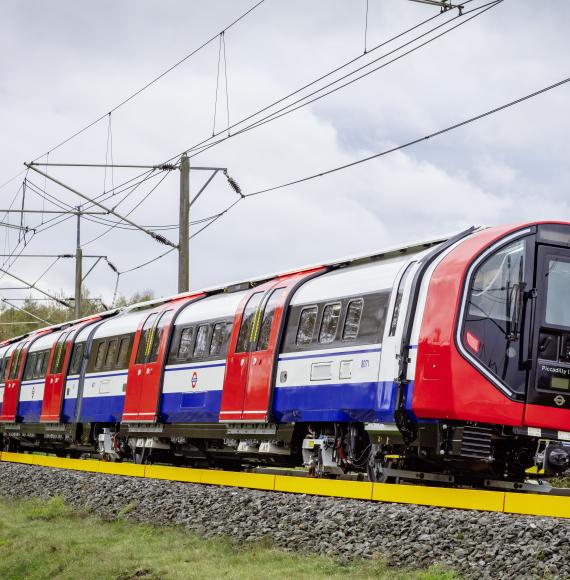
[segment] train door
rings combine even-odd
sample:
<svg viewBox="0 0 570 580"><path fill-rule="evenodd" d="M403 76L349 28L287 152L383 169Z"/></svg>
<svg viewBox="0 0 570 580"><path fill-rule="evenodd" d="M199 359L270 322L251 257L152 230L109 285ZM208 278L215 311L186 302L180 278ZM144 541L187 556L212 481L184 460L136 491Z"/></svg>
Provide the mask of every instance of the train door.
<svg viewBox="0 0 570 580"><path fill-rule="evenodd" d="M256 288L245 298L237 312L229 347L220 414L220 422L267 422L270 418L273 378L287 305L294 291L302 282L325 271L324 267L313 269L284 276Z"/></svg>
<svg viewBox="0 0 570 580"><path fill-rule="evenodd" d="M71 332L62 332L52 347L50 354L49 361L48 372L45 379L44 392L40 422L59 422L63 390L64 376L63 370L71 348L71 341L67 340L71 337Z"/></svg>
<svg viewBox="0 0 570 580"><path fill-rule="evenodd" d="M123 415L123 422L154 422L158 420L159 403L163 370L173 324L177 313L188 304L189 300L180 300L163 305L151 312L141 325L136 335L128 374L127 387ZM204 295L200 294L192 297L192 301Z"/></svg>
<svg viewBox="0 0 570 580"><path fill-rule="evenodd" d="M5 384L2 407L2 413L0 416L0 422L16 422L20 388L21 378L25 356L32 341L28 340L22 342L16 347L12 353L9 364L8 373Z"/></svg>
<svg viewBox="0 0 570 580"><path fill-rule="evenodd" d="M532 339L529 346L530 359L533 363L530 367L524 423L529 426L566 430L570 430L570 249L567 243L560 247L539 243L537 247L536 274L536 302L532 318ZM552 225L546 232L547 240L552 243ZM570 241L570 235L566 233L565 241ZM541 241L541 227L537 239ZM557 236L555 240L563 241Z"/></svg>

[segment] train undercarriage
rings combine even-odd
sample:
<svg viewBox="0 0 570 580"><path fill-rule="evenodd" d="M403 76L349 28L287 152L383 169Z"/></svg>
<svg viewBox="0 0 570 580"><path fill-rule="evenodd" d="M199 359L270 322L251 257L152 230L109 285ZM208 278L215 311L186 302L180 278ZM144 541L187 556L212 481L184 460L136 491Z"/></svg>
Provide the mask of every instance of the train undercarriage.
<svg viewBox="0 0 570 580"><path fill-rule="evenodd" d="M419 427L412 442L407 442L396 424L367 423L269 424L146 424L142 423L110 424L97 423L77 424L7 424L2 426L2 448L6 451L43 452L72 457L96 456L107 461L132 461L136 463L161 463L192 467L241 470L259 467L292 468L305 468L309 476L335 478L351 474L379 483L397 483L403 481L425 482L431 485L469 486L487 488L524 489L533 479L535 484L561 474L570 468L570 443L520 435L512 428L478 424L433 422Z"/></svg>

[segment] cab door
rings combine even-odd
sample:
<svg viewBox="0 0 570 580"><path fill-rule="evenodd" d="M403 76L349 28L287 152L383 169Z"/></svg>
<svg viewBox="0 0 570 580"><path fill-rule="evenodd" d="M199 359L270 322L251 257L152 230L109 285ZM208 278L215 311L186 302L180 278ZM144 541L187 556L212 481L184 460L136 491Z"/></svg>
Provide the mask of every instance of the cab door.
<svg viewBox="0 0 570 580"><path fill-rule="evenodd" d="M12 353L9 364L8 373L5 385L3 398L2 413L0 416L0 422L16 422L21 379L25 356L31 341L24 341L17 346Z"/></svg>
<svg viewBox="0 0 570 580"><path fill-rule="evenodd" d="M320 267L282 276L257 288L245 298L237 312L229 347L220 414L220 422L266 422L270 420L270 411L273 393L274 371L285 320L285 313L291 297L298 286L307 280L326 271Z"/></svg>
<svg viewBox="0 0 570 580"><path fill-rule="evenodd" d="M538 244L536 266L536 302L534 306L532 330L532 341L530 345L530 360L533 364L530 368L524 422L527 426L564 430L570 430L570 248L542 244Z"/></svg>

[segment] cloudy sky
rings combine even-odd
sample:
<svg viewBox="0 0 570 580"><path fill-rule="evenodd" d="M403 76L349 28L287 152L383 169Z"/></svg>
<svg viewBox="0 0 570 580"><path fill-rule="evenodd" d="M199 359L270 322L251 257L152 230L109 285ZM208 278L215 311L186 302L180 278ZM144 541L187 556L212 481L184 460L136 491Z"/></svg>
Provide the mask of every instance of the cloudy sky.
<svg viewBox="0 0 570 580"><path fill-rule="evenodd" d="M336 92L269 123L230 138L191 159L192 165L226 167L247 194L350 162L438 130L567 77L569 3L565 1L506 0L470 21L453 11L376 50L371 49L439 12L436 8L404 0L369 0L366 46L370 52L363 56L366 0L266 1L224 34L227 71L219 64L219 38L111 115L111 141L107 118L50 154L50 163L103 163L112 150L114 163L155 165L212 136L213 127L224 138L228 112L231 125L353 59L355 63L268 111L273 111L374 60L364 73L460 22L466 22L433 42ZM569 85L484 120L416 146L322 178L244 200L191 242L191 287L205 287L441 235L475 224L491 224L542 218L570 219L567 191L570 155ZM256 3L252 0L179 1L103 0L96 2L3 1L0 38L0 185L22 170L25 160L32 160L107 111L211 37ZM172 172L146 197L163 175L148 180L123 200L126 191L105 201L137 222L152 227L177 224L178 216L178 172ZM142 233L118 228L89 243L108 229L104 224L82 220L83 253L105 255L123 272L168 250ZM148 287L158 296L177 292L176 252L120 278L119 292L129 294ZM88 195L95 196L141 173L133 170L72 169L52 167L49 173ZM22 253L71 253L75 247L74 218L41 233L40 222L54 216L27 215L25 224L38 230ZM219 174L192 208L193 221L218 213L238 198ZM60 259L37 284L40 288L72 294L74 261ZM101 262L86 281L91 293L111 301L116 275ZM50 260L20 257L9 270L23 279L34 282L50 264ZM30 171L28 179L64 204L79 205L81 199ZM23 174L0 189L0 209L20 206ZM16 230L0 227L0 249L3 254L22 249ZM28 188L25 201L26 208L56 209ZM197 192L208 173L192 171L191 190ZM466 2L466 13L489 1ZM160 232L177 242L176 228ZM428 35L402 49L397 48L423 33ZM4 274L0 287L16 285ZM22 296L19 292L4 290L2 297ZM2 219L19 224L19 216L12 214Z"/></svg>

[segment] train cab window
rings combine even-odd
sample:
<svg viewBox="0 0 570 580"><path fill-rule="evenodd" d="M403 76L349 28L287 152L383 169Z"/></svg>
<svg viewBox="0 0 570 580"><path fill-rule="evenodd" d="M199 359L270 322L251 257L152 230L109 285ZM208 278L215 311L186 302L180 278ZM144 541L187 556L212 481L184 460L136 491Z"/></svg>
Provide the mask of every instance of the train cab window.
<svg viewBox="0 0 570 580"><path fill-rule="evenodd" d="M273 322L276 307L281 299L285 291L285 288L279 288L273 291L265 306L264 310L263 319L261 325L256 351L262 351L267 350Z"/></svg>
<svg viewBox="0 0 570 580"><path fill-rule="evenodd" d="M177 358L183 360L188 360L190 357L192 343L194 339L195 326L190 326L192 327L184 328L180 337L180 341L177 354Z"/></svg>
<svg viewBox="0 0 570 580"><path fill-rule="evenodd" d="M74 345L71 363L70 365L69 372L70 375L74 375L79 374L84 351L85 345L84 343L79 343Z"/></svg>
<svg viewBox="0 0 570 580"><path fill-rule="evenodd" d="M296 345L305 345L310 344L313 338L315 328L317 319L317 314L318 310L317 306L313 306L302 309L300 316L296 338Z"/></svg>
<svg viewBox="0 0 570 580"><path fill-rule="evenodd" d="M114 367L116 362L117 349L118 345L118 339L112 339L109 343L106 354L105 359L104 367L108 369Z"/></svg>
<svg viewBox="0 0 570 580"><path fill-rule="evenodd" d="M34 370L38 356L38 352L35 352L29 355L27 359L23 377L24 380L28 380L34 378Z"/></svg>
<svg viewBox="0 0 570 580"><path fill-rule="evenodd" d="M208 325L202 325L198 327L194 349L193 356L195 358L202 358L208 355L209 349L209 340L208 342L210 326Z"/></svg>
<svg viewBox="0 0 570 580"><path fill-rule="evenodd" d="M322 344L327 344L331 343L335 340L339 323L341 308L341 302L329 304L324 308L321 325L319 336L319 342Z"/></svg>
<svg viewBox="0 0 570 580"><path fill-rule="evenodd" d="M514 390L520 392L524 390L525 374L518 366L520 327L520 315L525 284L526 254L526 243L524 238L499 249L480 264L474 274L468 296L462 337L462 341L468 353L475 358L505 384Z"/></svg>
<svg viewBox="0 0 570 580"><path fill-rule="evenodd" d="M243 313L241 325L235 351L236 353L245 352L249 349L250 342L253 338L255 316L259 305L263 296L264 292L257 292L251 296L247 304Z"/></svg>
<svg viewBox="0 0 570 580"><path fill-rule="evenodd" d="M550 257L548 263L545 322L552 325L570 327L570 310L568 307L567 301L570 290L570 261L561 257Z"/></svg>
<svg viewBox="0 0 570 580"><path fill-rule="evenodd" d="M221 354L225 342L226 336L226 329L227 325L225 322L215 323L213 330L211 343L210 348L210 356L216 356Z"/></svg>
<svg viewBox="0 0 570 580"><path fill-rule="evenodd" d="M344 324L342 336L342 340L345 341L355 340L357 337L361 321L363 306L363 299L349 301L347 312Z"/></svg>
<svg viewBox="0 0 570 580"><path fill-rule="evenodd" d="M130 337L123 337L120 341L118 354L116 367L119 369L123 369L128 367L129 362L130 348L131 341Z"/></svg>
<svg viewBox="0 0 570 580"><path fill-rule="evenodd" d="M154 323L156 319L156 313L151 313L148 317L145 322L141 331L135 363L136 364L143 364L150 349L154 333Z"/></svg>
<svg viewBox="0 0 570 580"><path fill-rule="evenodd" d="M95 370L99 370L101 369L103 365L105 352L105 348L107 344L104 340L98 344L97 349L94 368Z"/></svg>

